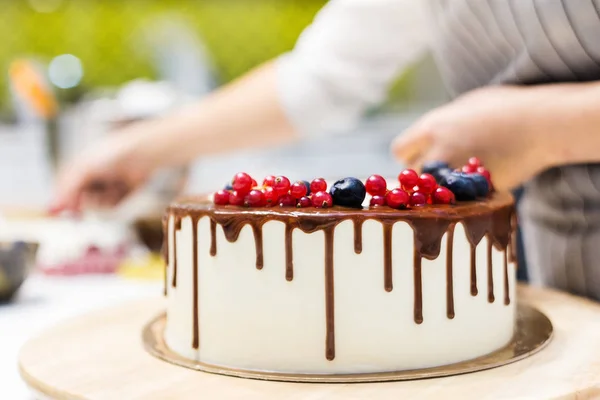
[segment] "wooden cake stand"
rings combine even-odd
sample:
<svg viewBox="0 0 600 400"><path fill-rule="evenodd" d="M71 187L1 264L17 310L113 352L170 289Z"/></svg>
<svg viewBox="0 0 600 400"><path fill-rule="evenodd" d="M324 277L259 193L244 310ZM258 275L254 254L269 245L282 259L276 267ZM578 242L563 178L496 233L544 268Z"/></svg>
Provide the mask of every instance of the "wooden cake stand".
<svg viewBox="0 0 600 400"><path fill-rule="evenodd" d="M600 304L555 291L526 287L519 287L519 301L533 305L549 317L554 327L554 337L547 347L535 355L508 365L484 371L441 378L398 382L351 384L309 384L261 381L222 376L200 372L176 366L153 357L144 350L141 335L143 327L164 309L164 300L156 299L132 303L90 314L60 325L27 343L20 352L19 364L22 377L39 398L68 399L242 399L283 399L306 400L339 399L531 399L600 399Z"/></svg>

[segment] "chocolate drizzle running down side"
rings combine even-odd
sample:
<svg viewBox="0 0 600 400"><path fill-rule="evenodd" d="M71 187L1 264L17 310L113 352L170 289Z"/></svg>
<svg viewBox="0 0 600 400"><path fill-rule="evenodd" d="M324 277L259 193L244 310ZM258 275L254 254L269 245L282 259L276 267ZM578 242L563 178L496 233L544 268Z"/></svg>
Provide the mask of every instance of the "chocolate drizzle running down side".
<svg viewBox="0 0 600 400"><path fill-rule="evenodd" d="M164 284L163 295L166 296L168 289L168 276L167 278L169 259L169 255L168 236L167 232L169 232L168 226L169 222L169 215L165 214L162 219L162 228L164 233L163 236L163 241L161 251L162 256L164 263Z"/></svg>
<svg viewBox="0 0 600 400"><path fill-rule="evenodd" d="M349 219L354 225L354 252L361 255L362 250L363 222L370 219L380 222L383 228L384 290L393 291L392 261L393 253L393 227L396 222L406 222L412 227L414 240L413 266L414 286L414 322L420 325L424 320L422 290L422 258L433 260L439 257L443 235L447 234L446 267L446 310L449 320L455 317L454 300L453 261L454 228L457 223L463 224L471 249L471 295L477 295L476 259L476 247L484 236L488 236L488 298L493 298L492 256L492 246L505 253L504 287L505 295L504 304L509 304L507 258L509 254L514 228L514 208L512 197L507 194L495 194L491 199L482 202L464 203L454 206L431 206L410 210L394 210L390 208L378 208L359 210L336 207L324 210L302 210L279 208L246 209L229 206L216 207L202 199L185 199L169 207L169 215L174 216L173 243L173 287L177 282L176 237L175 232L181 229L181 219L188 216L192 218L193 264L193 348L199 348L198 271L198 248L197 225L202 217L210 217L210 256L217 256L216 225L221 225L227 242L236 242L244 226L249 225L253 233L256 247L256 269L263 269L263 225L269 221L279 221L285 225L285 277L288 282L294 279L293 252L293 230L298 229L305 233L324 231L325 307L326 323L325 354L327 360L335 359L334 235L336 225Z"/></svg>
<svg viewBox="0 0 600 400"><path fill-rule="evenodd" d="M494 291L493 272L492 257L492 253L493 245L491 240L488 240L487 251L487 265L488 287L488 302L492 304L495 300Z"/></svg>

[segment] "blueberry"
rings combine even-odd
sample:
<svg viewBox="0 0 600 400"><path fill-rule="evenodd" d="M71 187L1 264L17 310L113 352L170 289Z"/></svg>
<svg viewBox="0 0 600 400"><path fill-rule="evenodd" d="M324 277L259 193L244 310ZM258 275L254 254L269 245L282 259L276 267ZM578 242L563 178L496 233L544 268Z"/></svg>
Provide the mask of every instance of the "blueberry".
<svg viewBox="0 0 600 400"><path fill-rule="evenodd" d="M349 177L337 181L333 184L330 190L334 205L337 205L356 208L361 208L366 195L366 189L363 183L358 179Z"/></svg>
<svg viewBox="0 0 600 400"><path fill-rule="evenodd" d="M300 181L303 182L305 185L307 189L307 193L306 196L309 196L311 193L310 184L311 183L305 180Z"/></svg>
<svg viewBox="0 0 600 400"><path fill-rule="evenodd" d="M476 186L473 180L468 177L468 175L460 173L452 173L444 177L440 185L446 187L452 191L458 201L471 201L476 199L477 195L477 191Z"/></svg>
<svg viewBox="0 0 600 400"><path fill-rule="evenodd" d="M233 190L232 184L231 182L227 182L225 186L224 185L224 190Z"/></svg>
<svg viewBox="0 0 600 400"><path fill-rule="evenodd" d="M430 173L432 174L430 175L434 176L434 177L438 183L439 184L445 176L449 175L449 174L453 173L453 170L449 168L441 168Z"/></svg>
<svg viewBox="0 0 600 400"><path fill-rule="evenodd" d="M489 191L489 185L487 179L482 175L478 173L471 173L473 174L468 174L468 178L472 180L474 183L476 188L477 196L478 197L485 197L488 195Z"/></svg>
<svg viewBox="0 0 600 400"><path fill-rule="evenodd" d="M442 169L447 169L449 168L449 164L445 162L439 161L431 161L424 163L424 164L422 168L422 173L427 173L435 176L435 171Z"/></svg>

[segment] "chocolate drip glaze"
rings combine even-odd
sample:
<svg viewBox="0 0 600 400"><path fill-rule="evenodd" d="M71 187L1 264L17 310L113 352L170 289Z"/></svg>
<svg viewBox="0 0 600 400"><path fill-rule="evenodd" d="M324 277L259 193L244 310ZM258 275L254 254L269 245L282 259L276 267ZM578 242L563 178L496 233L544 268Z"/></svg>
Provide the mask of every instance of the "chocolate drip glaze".
<svg viewBox="0 0 600 400"><path fill-rule="evenodd" d="M210 221L210 232L211 236L210 249L210 255L214 257L217 253L216 238L216 222L213 218Z"/></svg>
<svg viewBox="0 0 600 400"><path fill-rule="evenodd" d="M172 286L175 287L177 286L177 249L176 232L181 229L181 219L179 216L175 215L174 219L173 240L173 271Z"/></svg>
<svg viewBox="0 0 600 400"><path fill-rule="evenodd" d="M510 302L509 286L508 267L508 252L506 249L503 253L504 257L504 290L505 294L504 299L504 304L509 306Z"/></svg>
<svg viewBox="0 0 600 400"><path fill-rule="evenodd" d="M351 220L354 224L354 250L358 255L362 250L362 226L365 220L372 219L381 223L383 227L384 289L389 292L393 289L392 264L392 233L394 223L402 221L410 224L414 233L414 318L416 324L423 323L422 306L422 281L421 266L423 257L433 260L439 256L443 235L448 232L446 270L447 280L446 291L447 315L450 320L454 317L453 264L453 239L455 223L462 223L471 247L471 294L477 295L476 268L476 246L486 234L489 240L488 253L488 297L493 295L493 284L491 260L491 250L492 246L504 251L506 260L512 241L512 234L515 229L513 199L508 195L497 194L485 202L462 203L456 206L431 206L410 210L396 210L385 208L358 210L335 207L325 210L311 210L299 211L295 209L265 208L252 210L229 206L216 207L202 199L189 199L180 201L169 208L169 214L175 216L175 228L173 232L173 252L176 252L175 231L181 228L181 218L191 216L193 225L193 299L194 303L193 336L193 348L199 347L197 225L200 218L207 216L211 221L211 240L210 255L216 255L216 224L222 226L227 241L235 242L244 226L249 224L254 234L256 249L256 267L260 270L263 266L262 226L268 221L279 221L285 225L286 280L293 281L293 230L297 228L306 233L323 231L325 238L325 292L326 324L325 353L328 360L335 359L334 240L335 227L342 221ZM505 261L504 284L506 294L504 303L509 305L507 265ZM174 272L173 285L176 285L176 255L174 254Z"/></svg>
<svg viewBox="0 0 600 400"><path fill-rule="evenodd" d="M390 292L393 290L392 269L392 232L393 224L385 223L381 226L383 226L384 264L384 287L385 291Z"/></svg>
<svg viewBox="0 0 600 400"><path fill-rule="evenodd" d="M488 303L492 303L495 301L493 281L493 276L492 255L492 251L493 245L491 240L488 240L487 253L487 264L488 286Z"/></svg>
<svg viewBox="0 0 600 400"><path fill-rule="evenodd" d="M333 360L335 357L335 343L334 294L334 262L333 258L334 234L334 227L329 227L324 230L325 242L325 291L326 313L326 360Z"/></svg>
<svg viewBox="0 0 600 400"><path fill-rule="evenodd" d="M163 295L167 296L168 284L168 280L167 276L169 260L168 234L163 234L163 241L161 251L162 257L164 261L164 282ZM168 232L169 215L165 214L162 219L162 224L163 232Z"/></svg>
<svg viewBox="0 0 600 400"><path fill-rule="evenodd" d="M193 257L193 326L193 337L192 346L195 350L199 348L199 326L198 293L198 244L197 237L198 217L192 219L192 235Z"/></svg>
<svg viewBox="0 0 600 400"><path fill-rule="evenodd" d="M447 249L446 272L446 292L447 312L447 316L449 319L453 319L455 315L454 306L453 281L453 243L455 224L451 224L448 228L447 233Z"/></svg>
<svg viewBox="0 0 600 400"><path fill-rule="evenodd" d="M362 220L354 220L354 250L356 254L361 254L362 252L362 226L364 221Z"/></svg>

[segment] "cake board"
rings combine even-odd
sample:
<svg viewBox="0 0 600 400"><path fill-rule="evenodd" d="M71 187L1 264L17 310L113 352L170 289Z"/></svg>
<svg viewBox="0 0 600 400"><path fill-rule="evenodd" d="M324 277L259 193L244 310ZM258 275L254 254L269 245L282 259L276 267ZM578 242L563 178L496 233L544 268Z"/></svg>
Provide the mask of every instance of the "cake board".
<svg viewBox="0 0 600 400"><path fill-rule="evenodd" d="M145 351L141 337L142 328L165 308L164 299L155 299L135 302L89 314L64 323L31 340L22 348L19 359L21 375L39 398L70 399L157 399L176 398L243 399L247 400L260 399L396 399L400 398L431 399L449 398L472 399L585 399L600 398L600 304L556 291L522 286L519 290L519 301L535 306L550 318L554 327L554 337L547 347L535 355L508 365L484 371L441 378L398 382L347 384L296 383L274 382L236 378L200 372L177 366L157 359Z"/></svg>

